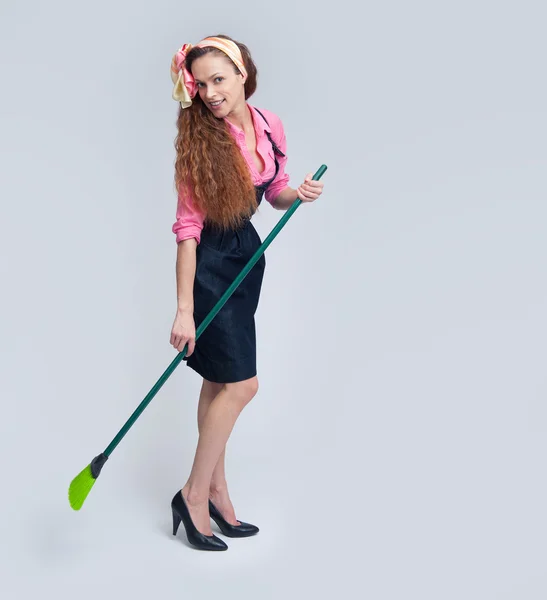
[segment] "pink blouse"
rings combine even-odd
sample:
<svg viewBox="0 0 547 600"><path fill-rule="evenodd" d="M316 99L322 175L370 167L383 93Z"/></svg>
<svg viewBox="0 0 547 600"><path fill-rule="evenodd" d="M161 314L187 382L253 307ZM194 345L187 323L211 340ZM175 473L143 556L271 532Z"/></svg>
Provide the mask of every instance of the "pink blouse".
<svg viewBox="0 0 547 600"><path fill-rule="evenodd" d="M265 163L265 170L260 174L246 145L244 132L226 119L230 132L235 139L248 165L255 185L259 185L271 179L275 172L275 165L273 148L265 132L270 132L273 140L282 152L286 155L286 139L283 126L279 117L267 109L260 109L268 121L268 125L254 107L247 103L252 115L257 142L257 152L263 159ZM183 196L179 189L175 224L174 222L172 230L176 235L176 243L194 237L199 245L205 215L194 206L190 195ZM277 176L266 190L265 195L266 200L273 203L280 192L288 187L289 177L285 172L287 157L276 156L280 167Z"/></svg>

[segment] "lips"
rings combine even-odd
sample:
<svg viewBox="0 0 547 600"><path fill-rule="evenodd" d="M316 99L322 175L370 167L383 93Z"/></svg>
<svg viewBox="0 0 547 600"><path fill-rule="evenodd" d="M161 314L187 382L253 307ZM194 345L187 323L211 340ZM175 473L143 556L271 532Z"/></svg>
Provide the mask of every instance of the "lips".
<svg viewBox="0 0 547 600"><path fill-rule="evenodd" d="M224 101L224 99L220 101L219 101L218 105L217 103L210 103L211 107L215 108L221 105Z"/></svg>

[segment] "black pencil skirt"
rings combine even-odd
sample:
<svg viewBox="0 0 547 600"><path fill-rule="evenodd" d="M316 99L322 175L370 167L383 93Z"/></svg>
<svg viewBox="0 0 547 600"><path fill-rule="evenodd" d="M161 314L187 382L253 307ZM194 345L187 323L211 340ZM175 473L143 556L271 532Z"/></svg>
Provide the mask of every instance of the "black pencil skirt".
<svg viewBox="0 0 547 600"><path fill-rule="evenodd" d="M257 373L255 315L258 305L266 262L263 254L205 330L196 342L192 356L183 358L191 368L208 381L221 383L233 383L254 377ZM201 232L201 238L196 250L196 271L194 283L194 318L196 330L252 257L261 244L261 239L251 222L247 221L241 229L220 231L206 225Z"/></svg>

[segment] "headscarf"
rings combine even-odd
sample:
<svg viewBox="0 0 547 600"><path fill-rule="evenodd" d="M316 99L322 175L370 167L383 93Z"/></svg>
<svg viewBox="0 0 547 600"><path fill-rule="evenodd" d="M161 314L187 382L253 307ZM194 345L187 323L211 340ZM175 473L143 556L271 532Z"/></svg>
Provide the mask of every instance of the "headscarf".
<svg viewBox="0 0 547 600"><path fill-rule="evenodd" d="M186 67L186 56L193 46L190 44L184 44L175 54L171 62L171 76L174 86L172 95L173 99L179 102L183 109L191 106L192 100L197 93L198 87L192 74ZM241 52L237 44L231 40L217 37L207 37L200 42L194 47L214 47L219 49L225 53L235 64L243 75L247 77L247 72L244 65Z"/></svg>

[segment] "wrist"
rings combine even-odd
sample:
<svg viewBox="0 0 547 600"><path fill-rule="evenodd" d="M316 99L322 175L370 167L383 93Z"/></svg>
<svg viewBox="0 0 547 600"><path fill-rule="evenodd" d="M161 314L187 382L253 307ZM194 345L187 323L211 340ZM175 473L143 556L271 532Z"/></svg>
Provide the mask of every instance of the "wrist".
<svg viewBox="0 0 547 600"><path fill-rule="evenodd" d="M177 312L177 313L182 315L187 314L193 315L193 306L185 304L178 305Z"/></svg>

